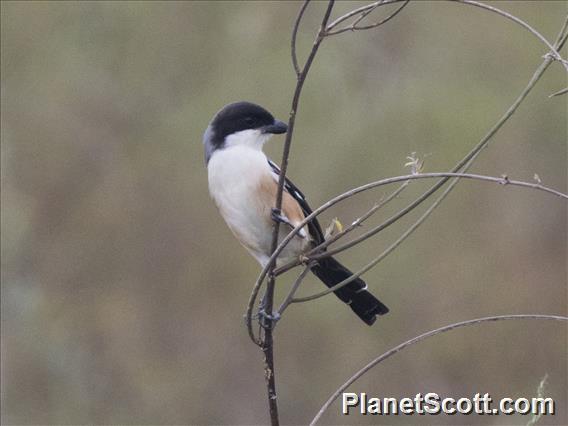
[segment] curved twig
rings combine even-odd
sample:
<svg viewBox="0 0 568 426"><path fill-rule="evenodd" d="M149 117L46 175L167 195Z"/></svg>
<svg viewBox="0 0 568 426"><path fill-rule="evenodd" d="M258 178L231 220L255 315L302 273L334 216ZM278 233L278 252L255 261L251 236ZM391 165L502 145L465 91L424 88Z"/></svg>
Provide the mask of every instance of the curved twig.
<svg viewBox="0 0 568 426"><path fill-rule="evenodd" d="M351 26L345 27L335 31L327 31L325 36L330 36L340 34L349 31L366 30L370 29L375 28L384 24L392 19L397 15L409 4L410 0L404 0L403 4L400 6L393 12L385 18L375 23L363 26L358 26L356 25L375 9L380 6L384 5L386 3L377 3L370 9L360 14L360 17L355 20Z"/></svg>
<svg viewBox="0 0 568 426"><path fill-rule="evenodd" d="M296 73L297 78L300 78L301 72L298 62L296 49L296 45L297 33L302 19L305 11L310 1L311 0L305 0L301 7L295 22L292 33L291 44L291 55L294 69Z"/></svg>
<svg viewBox="0 0 568 426"><path fill-rule="evenodd" d="M436 335L450 331L457 328L476 325L481 323L508 320L543 320L568 321L568 317L555 315L521 314L519 315L506 315L486 317L454 323L446 326L435 329L415 337L402 343L374 359L356 373L337 389L323 405L314 418L310 423L310 426L315 425L321 418L324 413L339 396L344 391L367 372L380 363L406 348Z"/></svg>
<svg viewBox="0 0 568 426"><path fill-rule="evenodd" d="M568 61L564 60L555 47L541 34L531 26L522 20L515 16L509 13L495 7L482 3L472 0L449 0L455 2L469 5L481 8L498 14L518 24L530 32L546 45L553 56L555 60L560 61L568 72Z"/></svg>
<svg viewBox="0 0 568 426"><path fill-rule="evenodd" d="M336 291L347 285L374 267L394 250L413 232L414 232L439 204L450 191L452 187L448 187L441 197L425 211L419 220L414 223L393 243L378 256L362 268L351 275L351 276L332 287L312 295L299 298L293 298L289 303L302 303L320 298ZM515 186L530 187L534 189L540 189L566 199L568 199L568 195L559 192L554 190L540 188L541 184L534 184L538 186L536 187L532 184L525 182L519 182L513 181ZM505 185L512 183L506 178L502 178L502 183L496 178L488 179L484 176L456 173L455 177L474 179L482 178L481 180L496 182ZM433 173L431 177L442 177L437 175L449 175L445 173ZM308 258L312 260L316 258Z"/></svg>
<svg viewBox="0 0 568 426"><path fill-rule="evenodd" d="M326 35L334 35L349 31L371 29L383 24L398 14L407 4L409 0L385 0L383 1L377 1L353 10L334 20L326 29ZM521 26L532 34L547 46L554 59L562 63L565 69L568 71L568 62L560 54L557 49L538 31L530 25L521 19L507 12L492 6L473 0L447 0L454 2L469 5L490 11L512 21ZM382 21L367 26L359 27L356 26L362 19L378 7L399 2L404 1L404 4ZM357 15L360 15L351 25L332 31L337 26L341 23Z"/></svg>
<svg viewBox="0 0 568 426"><path fill-rule="evenodd" d="M551 98L557 96L563 95L567 93L568 93L568 88L564 88L550 95L549 94L549 98Z"/></svg>
<svg viewBox="0 0 568 426"><path fill-rule="evenodd" d="M313 265L313 262L304 267L304 269L298 277L294 283L290 291L285 299L280 306L277 311L278 316L282 315L283 311L292 303L293 298L297 290L309 271Z"/></svg>
<svg viewBox="0 0 568 426"><path fill-rule="evenodd" d="M463 168L471 159L475 158L480 151L487 146L490 140L510 117L511 117L522 102L536 84L553 60L551 57L547 56L539 67L535 72L525 88L503 116L471 151L454 167L452 171L456 172ZM305 219L283 239L272 255L268 263L272 263L298 231L312 219L336 203L348 197L348 193L345 193L321 206ZM248 303L245 321L248 329L249 334L255 343L257 343L252 327L252 311L261 286L268 272L268 264L261 272L254 286ZM430 195L438 190L449 178L447 178L434 185L420 197L400 212L397 216L390 219L382 225L382 230L390 225L426 200ZM568 37L568 19L567 17L554 45L558 49L562 48ZM358 188L364 190L364 186Z"/></svg>
<svg viewBox="0 0 568 426"><path fill-rule="evenodd" d="M425 173L393 177L369 183L346 192L334 198L327 203L323 205L324 209L315 209L318 215L339 202L351 197L359 193L381 186L396 183L402 181L408 181L420 179L435 178L458 178L479 180L489 182L497 183L503 185L510 185L534 189L546 192L564 199L568 199L568 195L554 189L544 186L539 183L534 183L512 180L505 176L500 178L482 175L466 173L448 173ZM316 247L305 256L310 260L318 260L335 254L357 244L374 235L377 228L374 228L366 233L344 245L328 251L317 254L324 247L324 243ZM332 287L316 295L321 296L332 292L351 282L351 277ZM300 264L298 260L282 266L275 271L275 273L281 274ZM361 274L367 271L379 261L384 257L381 255L364 268ZM401 241L397 240L388 250L399 245ZM307 299L318 298L309 296L301 300L297 299L294 303ZM425 218L431 213L431 209L428 209L423 216ZM357 278L360 274L355 273L353 279ZM405 231L403 240L407 236ZM437 204L433 204L432 208L437 206ZM411 227L411 232L416 228Z"/></svg>
<svg viewBox="0 0 568 426"><path fill-rule="evenodd" d="M381 200L365 213L354 221L347 227L340 232L328 238L319 245L314 248L320 251L324 249L333 243L360 226L368 219L379 210L399 195L408 185L411 181L405 181L399 188L394 191L385 199ZM274 270L274 274L277 276L291 269L285 265Z"/></svg>
<svg viewBox="0 0 568 426"><path fill-rule="evenodd" d="M349 12L335 19L332 23L327 26L326 32L332 31L331 30L343 22L356 15L366 13L380 6L396 3L404 1L405 0L380 0L370 4L360 7Z"/></svg>
<svg viewBox="0 0 568 426"><path fill-rule="evenodd" d="M503 116L482 139L451 171L456 172L463 168L468 162L476 157L478 153L488 145L491 139L514 113L553 60L551 57L546 57L544 61L534 74L527 86ZM417 207L445 184L451 177L446 177L434 185L406 207L390 218L367 233L354 240L350 246L344 246L328 251L323 254L314 256L313 259L318 259L336 254L381 231L396 222ZM308 255L313 254L311 251Z"/></svg>

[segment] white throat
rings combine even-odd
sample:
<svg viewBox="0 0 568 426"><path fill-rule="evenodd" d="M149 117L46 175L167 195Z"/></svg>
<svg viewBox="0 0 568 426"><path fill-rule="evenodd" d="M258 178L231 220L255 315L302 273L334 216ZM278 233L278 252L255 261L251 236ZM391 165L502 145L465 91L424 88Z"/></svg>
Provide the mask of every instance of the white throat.
<svg viewBox="0 0 568 426"><path fill-rule="evenodd" d="M248 129L246 130L240 131L230 135L225 138L225 148L229 148L238 146L242 146L252 148L258 150L262 150L264 143L268 141L273 134L267 133L263 133L257 129Z"/></svg>

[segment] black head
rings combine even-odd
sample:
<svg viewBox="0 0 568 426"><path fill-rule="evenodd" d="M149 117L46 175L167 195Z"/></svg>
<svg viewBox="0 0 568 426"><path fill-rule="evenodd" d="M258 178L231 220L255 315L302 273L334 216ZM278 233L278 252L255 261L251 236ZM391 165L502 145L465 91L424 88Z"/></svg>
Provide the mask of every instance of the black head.
<svg viewBox="0 0 568 426"><path fill-rule="evenodd" d="M204 134L203 141L205 147L206 163L215 150L225 147L226 138L237 133L248 130L257 130L256 137L266 139L271 134L279 134L287 132L287 124L275 119L272 114L260 106L249 102L237 102L225 106L215 115Z"/></svg>

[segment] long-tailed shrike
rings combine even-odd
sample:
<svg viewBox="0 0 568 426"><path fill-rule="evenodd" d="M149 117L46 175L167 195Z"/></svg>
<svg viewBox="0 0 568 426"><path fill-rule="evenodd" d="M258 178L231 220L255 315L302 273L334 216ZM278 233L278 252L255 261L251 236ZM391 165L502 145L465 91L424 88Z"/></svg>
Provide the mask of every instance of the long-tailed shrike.
<svg viewBox="0 0 568 426"><path fill-rule="evenodd" d="M290 180L286 179L281 211L277 213L274 209L280 170L262 151L263 145L274 134L281 134L287 132L287 125L273 117L267 110L255 104L247 102L237 102L225 106L216 114L204 133L205 159L208 171L209 191L222 216L235 236L264 268L270 257L273 219L285 223L280 228L279 240L283 238L308 215L312 212L303 194ZM368 291L364 280L357 278L346 286L336 291L335 295L349 306L367 325L373 325L377 315L385 315L389 309ZM323 242L324 236L320 225L314 217L289 243L277 259L277 265L298 257L311 248ZM353 274L332 257L321 259L311 270L327 287L332 287Z"/></svg>

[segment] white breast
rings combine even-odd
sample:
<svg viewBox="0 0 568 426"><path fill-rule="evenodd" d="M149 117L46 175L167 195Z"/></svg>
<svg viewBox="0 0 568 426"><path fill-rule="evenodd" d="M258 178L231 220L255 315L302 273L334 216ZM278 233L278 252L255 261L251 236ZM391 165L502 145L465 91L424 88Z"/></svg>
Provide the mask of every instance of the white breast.
<svg viewBox="0 0 568 426"><path fill-rule="evenodd" d="M209 191L221 214L231 230L247 250L264 266L269 258L272 236L272 223L269 210L273 207L272 203L264 203L256 196L259 185L262 181L268 178L272 180L272 171L264 154L261 150L241 145L236 145L215 151L209 160L208 169ZM307 240L294 238L279 258L281 260L296 256L303 250ZM287 227L281 226L280 240L290 231Z"/></svg>
<svg viewBox="0 0 568 426"><path fill-rule="evenodd" d="M234 146L215 151L208 164L209 191L219 210L229 227L242 244L246 247L261 264L266 261L266 254L270 249L271 226L266 217L265 206L261 206L254 195L263 177L271 172L265 155L259 150L243 146Z"/></svg>

